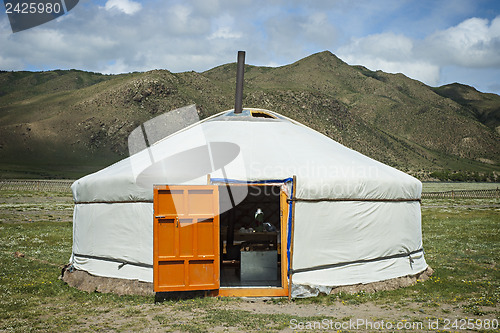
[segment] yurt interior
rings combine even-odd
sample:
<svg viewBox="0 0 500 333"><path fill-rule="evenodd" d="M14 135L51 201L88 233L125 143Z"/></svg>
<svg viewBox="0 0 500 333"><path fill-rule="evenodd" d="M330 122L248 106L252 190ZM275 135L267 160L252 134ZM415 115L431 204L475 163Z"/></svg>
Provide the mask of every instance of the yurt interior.
<svg viewBox="0 0 500 333"><path fill-rule="evenodd" d="M281 230L285 228L281 224L280 194L281 188L277 185L219 185L219 194L224 193L220 198L220 211L223 212L220 216L221 287L263 286L274 287L281 287L281 269L282 261L280 255L284 252L281 248ZM225 210L225 208L231 205L231 195L236 192L248 192L244 200L233 208Z"/></svg>

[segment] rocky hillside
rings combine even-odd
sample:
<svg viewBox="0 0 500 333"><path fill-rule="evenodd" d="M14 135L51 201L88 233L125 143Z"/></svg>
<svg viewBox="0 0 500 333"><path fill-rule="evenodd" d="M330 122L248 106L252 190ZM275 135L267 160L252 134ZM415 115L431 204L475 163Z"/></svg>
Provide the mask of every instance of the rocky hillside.
<svg viewBox="0 0 500 333"><path fill-rule="evenodd" d="M446 170L471 177L492 179L499 170L500 95L481 93L471 87L455 84L434 88L400 74L391 74L348 65L329 52L321 52L289 65L276 68L246 66L245 77L244 106L269 109L290 117L315 129L351 148L378 160L421 177ZM132 130L147 120L170 110L195 103L202 118L233 107L236 64L226 64L202 73L193 72L173 73L164 70L116 75L107 75L78 71L24 72L0 72L0 177L77 177L101 168L128 155L127 138Z"/></svg>

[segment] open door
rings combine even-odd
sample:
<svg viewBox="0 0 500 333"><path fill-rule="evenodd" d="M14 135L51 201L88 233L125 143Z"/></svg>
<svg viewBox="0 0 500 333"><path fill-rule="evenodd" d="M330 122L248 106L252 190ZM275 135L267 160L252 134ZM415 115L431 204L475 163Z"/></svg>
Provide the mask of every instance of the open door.
<svg viewBox="0 0 500 333"><path fill-rule="evenodd" d="M205 290L219 289L220 283L219 212L219 201L218 186L209 185L197 186L179 186L156 185L154 189L154 227L153 232L154 292Z"/></svg>

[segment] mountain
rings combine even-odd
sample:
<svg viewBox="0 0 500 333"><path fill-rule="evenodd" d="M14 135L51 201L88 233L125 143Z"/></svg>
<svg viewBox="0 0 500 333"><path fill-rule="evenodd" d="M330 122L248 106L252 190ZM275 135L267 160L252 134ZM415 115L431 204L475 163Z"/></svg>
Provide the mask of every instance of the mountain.
<svg viewBox="0 0 500 333"><path fill-rule="evenodd" d="M435 92L444 97L449 98L463 106L479 121L499 133L500 133L500 96L495 94L487 93L482 93L470 86L464 85L457 83L446 85L434 89Z"/></svg>
<svg viewBox="0 0 500 333"><path fill-rule="evenodd" d="M322 52L278 68L245 66L244 106L273 110L307 125L343 144L373 158L422 178L444 171L484 179L493 179L498 175L500 150L499 137L500 95L485 94L465 85L455 84L434 88L400 74L391 74L348 65L329 52ZM236 63L219 66L202 73L192 72L174 73L164 70L116 75L105 75L74 70L42 72L0 72L0 177L77 177L99 169L128 155L127 138L131 131L142 123L163 113L190 104L196 104L201 119L234 106Z"/></svg>

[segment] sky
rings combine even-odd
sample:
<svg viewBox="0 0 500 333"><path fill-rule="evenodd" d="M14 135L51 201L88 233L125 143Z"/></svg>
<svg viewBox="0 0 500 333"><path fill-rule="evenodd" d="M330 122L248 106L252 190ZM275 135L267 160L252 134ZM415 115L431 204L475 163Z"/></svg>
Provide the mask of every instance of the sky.
<svg viewBox="0 0 500 333"><path fill-rule="evenodd" d="M80 0L79 4L65 15L48 23L13 34L4 7L0 15L0 70L28 70L77 69L109 74L164 69L174 72L194 71L201 72L225 63L236 62L237 50L246 50L246 63L261 66L280 66L292 63L311 54L328 50L347 63L392 73L401 73L434 87L455 82L473 86L480 91L500 94L500 1L492 0L256 0Z"/></svg>

